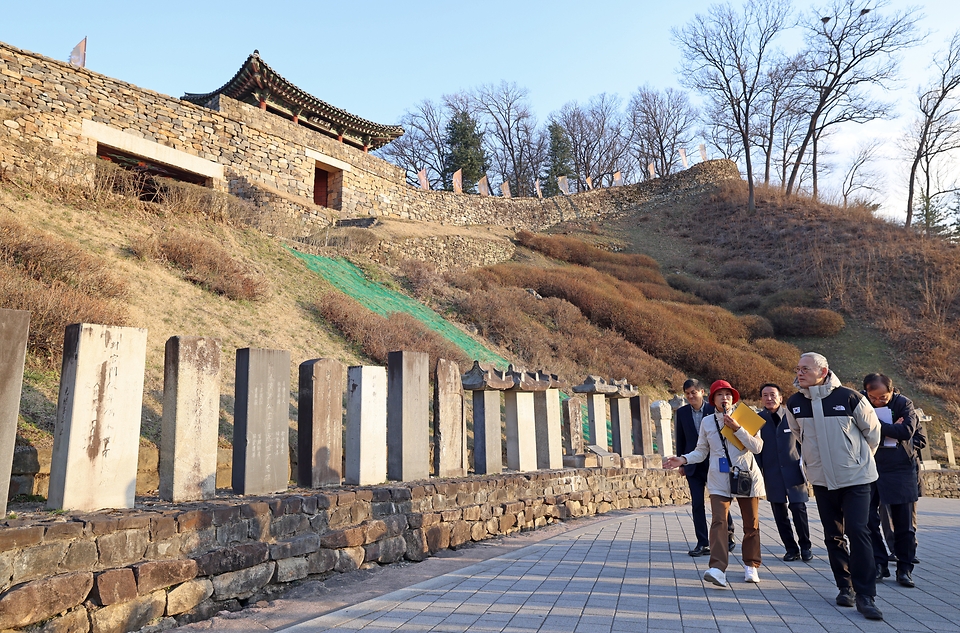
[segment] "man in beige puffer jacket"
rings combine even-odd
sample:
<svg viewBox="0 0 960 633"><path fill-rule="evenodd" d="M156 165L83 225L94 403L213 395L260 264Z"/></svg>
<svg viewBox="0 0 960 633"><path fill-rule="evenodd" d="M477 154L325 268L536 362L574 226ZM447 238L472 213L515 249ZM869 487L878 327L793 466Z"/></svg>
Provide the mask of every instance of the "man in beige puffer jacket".
<svg viewBox="0 0 960 633"><path fill-rule="evenodd" d="M789 428L801 444L803 465L807 479L813 486L831 567L840 592L836 599L837 605L855 607L868 619L883 619L874 601L876 593L876 569L868 523L871 485L878 477L874 456L880 440L880 425L874 409L867 399L856 391L842 386L839 379L830 371L825 357L816 353L806 353L800 356L795 384L799 392L789 398L786 408ZM843 535L849 540L849 552Z"/></svg>

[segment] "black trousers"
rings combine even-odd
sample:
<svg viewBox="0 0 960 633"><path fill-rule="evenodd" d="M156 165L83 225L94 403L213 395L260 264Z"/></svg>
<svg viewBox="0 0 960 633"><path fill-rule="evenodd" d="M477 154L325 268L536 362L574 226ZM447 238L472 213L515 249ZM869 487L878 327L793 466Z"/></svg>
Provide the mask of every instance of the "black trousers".
<svg viewBox="0 0 960 633"><path fill-rule="evenodd" d="M693 477L687 477L691 497L692 511L695 533L697 540L696 546L701 547L706 547L710 545L709 534L705 508L705 496L706 480L695 476ZM733 543L734 537L734 525L732 517L728 512L728 525L729 541Z"/></svg>
<svg viewBox="0 0 960 633"><path fill-rule="evenodd" d="M871 483L830 490L823 486L814 486L814 492L821 521L824 531L824 542L838 589L851 588L859 595L876 596L876 567L869 524L871 500ZM849 542L848 550L844 535Z"/></svg>
<svg viewBox="0 0 960 633"><path fill-rule="evenodd" d="M792 503L782 503L770 502L777 528L787 553L793 553L798 554L802 551L808 551L812 549L806 504L802 502ZM796 529L797 536L795 540L788 513L788 509L793 518L793 525Z"/></svg>
<svg viewBox="0 0 960 633"><path fill-rule="evenodd" d="M907 572L912 573L914 566L912 562L916 552L916 530L913 522L915 503L890 504L888 512L893 528L893 552L897 559L897 572ZM872 492L869 524L875 563L885 569L888 569L888 558L881 529L880 501L876 482L872 486Z"/></svg>
<svg viewBox="0 0 960 633"><path fill-rule="evenodd" d="M891 517L889 504L880 504L880 524L885 542L887 547L891 553L895 553L895 544L894 525ZM911 522L914 533L914 540L915 548L918 548L916 534L918 530L918 524L916 508L916 502L910 504L911 508Z"/></svg>

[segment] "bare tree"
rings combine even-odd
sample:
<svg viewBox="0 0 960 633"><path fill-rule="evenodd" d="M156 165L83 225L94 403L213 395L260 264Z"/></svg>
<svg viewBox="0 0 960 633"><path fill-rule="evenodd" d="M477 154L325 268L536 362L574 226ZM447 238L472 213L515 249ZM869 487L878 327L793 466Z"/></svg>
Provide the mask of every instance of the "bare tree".
<svg viewBox="0 0 960 633"><path fill-rule="evenodd" d="M712 5L706 15L697 14L692 21L679 30L673 29L673 36L682 48L682 81L703 93L716 109L724 112L730 119L742 144L749 190L748 205L750 212L755 212L755 184L751 150L754 137L754 109L765 88L765 69L775 38L784 28L791 12L788 0L747 0L742 11L735 10L730 4Z"/></svg>
<svg viewBox="0 0 960 633"><path fill-rule="evenodd" d="M869 205L873 202L865 197L872 193L879 193L879 175L871 168L871 162L875 159L882 144L880 140L874 140L863 143L859 146L853 160L845 171L841 186L842 207L846 209L856 194L861 203Z"/></svg>
<svg viewBox="0 0 960 633"><path fill-rule="evenodd" d="M504 181L508 181L515 195L526 196L533 195L534 181L541 170L546 152L547 138L539 126L530 106L528 89L503 81L496 85L482 85L470 94L474 112L485 126L485 139L489 152Z"/></svg>
<svg viewBox="0 0 960 633"><path fill-rule="evenodd" d="M936 197L947 192L937 185L935 162L939 157L960 148L960 76L960 30L950 40L946 51L934 59L933 63L939 73L932 84L918 93L918 107L920 115L908 140L911 147L911 164L909 178L905 226L910 228L913 218L917 178L921 176L920 191L925 209L930 209Z"/></svg>
<svg viewBox="0 0 960 633"><path fill-rule="evenodd" d="M407 182L412 185L419 186L418 172L422 169L426 170L431 189L450 188L450 183L444 181L446 148L445 141L445 131L448 114L443 105L425 99L403 115L400 122L405 131L404 135L376 152L382 157L405 169Z"/></svg>
<svg viewBox="0 0 960 633"><path fill-rule="evenodd" d="M553 118L564 130L571 144L577 189L582 192L587 189L586 178L590 177L595 187L604 182L611 185L615 171L627 171L633 165L629 150L631 139L630 129L620 109L620 98L604 93L593 97L585 106L572 102L565 104Z"/></svg>
<svg viewBox="0 0 960 633"><path fill-rule="evenodd" d="M640 165L653 163L657 177L667 176L674 172L680 162L679 150L690 146L693 140L693 128L697 120L698 113L695 107L691 105L685 92L669 88L662 92L648 86L643 86L632 96L628 109L632 129L633 149Z"/></svg>
<svg viewBox="0 0 960 633"><path fill-rule="evenodd" d="M882 87L896 75L899 63L898 53L918 42L915 23L918 18L914 10L886 13L887 0L878 0L873 8L864 8L862 0L834 0L831 4L815 9L808 14L806 68L804 83L814 98L805 132L796 155L786 189L788 195L793 192L808 148L813 150L812 176L816 178L816 150L810 146L816 144L826 127L849 121L862 121L884 115L883 105L872 100L866 91L869 86Z"/></svg>
<svg viewBox="0 0 960 633"><path fill-rule="evenodd" d="M763 182L769 186L774 165L774 156L788 153L796 135L797 121L804 108L804 92L797 82L798 75L803 67L803 55L798 55L791 57L781 56L773 61L765 72L764 90L760 94L756 107L758 123L756 144L761 150L764 156L764 169ZM781 177L781 184L786 180Z"/></svg>
<svg viewBox="0 0 960 633"><path fill-rule="evenodd" d="M718 152L721 157L738 163L743 156L744 150L742 140L738 131L727 115L724 105L708 101L705 105L705 109L702 115L703 126L700 131L700 135L707 140L709 146Z"/></svg>

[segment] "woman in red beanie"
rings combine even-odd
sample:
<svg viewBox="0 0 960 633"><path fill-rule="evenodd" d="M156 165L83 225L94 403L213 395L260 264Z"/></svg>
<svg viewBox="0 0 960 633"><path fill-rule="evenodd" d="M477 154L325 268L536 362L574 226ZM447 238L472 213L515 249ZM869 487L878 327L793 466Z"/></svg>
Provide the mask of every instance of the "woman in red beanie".
<svg viewBox="0 0 960 633"><path fill-rule="evenodd" d="M740 399L739 393L726 380L718 380L711 385L709 400L717 412L703 418L696 448L692 452L664 460L664 468L671 469L682 465L702 462L709 458L707 488L710 494L712 515L710 531L710 566L704 574L704 579L723 588L727 586L725 572L728 565L727 518L732 497L736 497L742 512L744 534L742 548L745 582L759 583L758 567L761 563L761 556L758 511L759 499L765 492L762 475L754 456L762 450L763 442L759 435L750 435L730 414ZM747 489L731 492L731 474L736 472L747 474L752 480ZM722 426L728 427L745 448L740 449L721 434Z"/></svg>

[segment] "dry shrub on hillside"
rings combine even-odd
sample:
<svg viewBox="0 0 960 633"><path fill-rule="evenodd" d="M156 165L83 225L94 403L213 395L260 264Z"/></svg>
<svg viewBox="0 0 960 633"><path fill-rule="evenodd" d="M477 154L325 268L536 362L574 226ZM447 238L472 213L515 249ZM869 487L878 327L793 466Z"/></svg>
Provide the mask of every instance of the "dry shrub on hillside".
<svg viewBox="0 0 960 633"><path fill-rule="evenodd" d="M409 285L410 289L417 298L428 301L440 289L444 282L443 277L437 273L435 265L421 260L413 259L406 259L399 262L398 267Z"/></svg>
<svg viewBox="0 0 960 633"><path fill-rule="evenodd" d="M801 352L797 347L791 344L771 338L760 338L755 340L752 344L756 352L777 366L787 371L792 371L799 359Z"/></svg>
<svg viewBox="0 0 960 633"><path fill-rule="evenodd" d="M783 306L792 307L819 308L823 308L823 300L813 291L809 289L795 288L781 290L769 295L765 296L760 308L764 313Z"/></svg>
<svg viewBox="0 0 960 633"><path fill-rule="evenodd" d="M735 316L713 307L649 301L631 286L590 269L574 267L561 269L537 270L522 266L506 264L484 268L476 273L488 288L494 283L534 289L543 296L562 298L578 307L591 322L600 327L609 327L622 334L624 338L658 359L692 374L710 379L724 377L738 384L750 385L773 379L786 381L788 377L784 372L756 354L721 342L741 337L740 342L745 344L746 329Z"/></svg>
<svg viewBox="0 0 960 633"><path fill-rule="evenodd" d="M517 232L517 240L521 245L538 251L552 258L586 266L591 266L595 263L601 263L626 266L637 266L649 268L659 271L659 263L651 257L641 254L629 254L617 253L601 249L576 238L559 235L536 234L526 230L522 230Z"/></svg>
<svg viewBox="0 0 960 633"><path fill-rule="evenodd" d="M769 276L769 271L766 266L758 262L745 259L735 259L724 263L720 268L720 277L744 280L756 280L763 279Z"/></svg>
<svg viewBox="0 0 960 633"><path fill-rule="evenodd" d="M791 307L784 306L769 311L767 315L777 334L783 336L809 336L822 337L833 336L839 333L845 325L843 317L838 313L828 309L822 309Z"/></svg>
<svg viewBox="0 0 960 633"><path fill-rule="evenodd" d="M319 298L314 309L329 323L342 333L344 337L359 347L363 354L378 363L386 364L391 351L409 351L429 353L431 372L435 368L437 360L441 358L457 362L464 372L472 365L472 360L457 346L439 334L431 330L411 315L397 312L384 317L367 309L353 299L339 292L330 292Z"/></svg>
<svg viewBox="0 0 960 633"><path fill-rule="evenodd" d="M538 299L523 289L490 285L487 290L477 290L465 297L458 305L460 314L478 327L482 335L510 351L530 368L544 368L560 375L563 380L579 382L587 374L599 374L608 378L626 378L634 384L646 384L678 389L685 377L674 368L648 354L613 331L596 327L588 321L577 307L559 298Z"/></svg>
<svg viewBox="0 0 960 633"><path fill-rule="evenodd" d="M682 274L670 274L666 276L667 283L673 288L680 291L694 295L712 304L721 304L729 300L731 295L729 285L725 282L716 280L704 281Z"/></svg>
<svg viewBox="0 0 960 633"><path fill-rule="evenodd" d="M139 257L151 257L168 261L183 271L185 279L215 293L223 295L233 300L259 300L267 294L267 284L263 276L249 266L235 259L230 252L214 240L182 231L175 231L156 238L150 236L132 239L131 248Z"/></svg>
<svg viewBox="0 0 960 633"><path fill-rule="evenodd" d="M769 320L761 316L752 314L740 316L740 321L747 330L750 340L765 338L770 338L774 336L774 329Z"/></svg>
<svg viewBox="0 0 960 633"><path fill-rule="evenodd" d="M648 299L662 301L668 301L698 305L704 303L703 300L696 296L673 288L667 285L663 285L656 283L641 283L634 284Z"/></svg>

